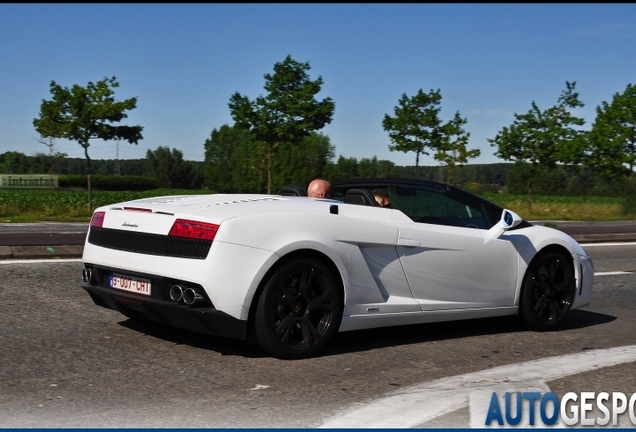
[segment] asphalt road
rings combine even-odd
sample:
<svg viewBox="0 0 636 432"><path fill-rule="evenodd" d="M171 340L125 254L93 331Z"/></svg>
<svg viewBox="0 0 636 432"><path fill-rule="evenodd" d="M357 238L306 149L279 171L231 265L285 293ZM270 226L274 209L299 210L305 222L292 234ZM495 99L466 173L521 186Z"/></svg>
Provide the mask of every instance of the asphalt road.
<svg viewBox="0 0 636 432"><path fill-rule="evenodd" d="M49 246L72 245L83 245L85 241L88 228L88 223L69 223L44 222L40 223L0 223L0 246Z"/></svg>
<svg viewBox="0 0 636 432"><path fill-rule="evenodd" d="M420 383L524 362L615 347L636 345L636 244L586 247L596 266L593 304L581 310L572 311L563 330L541 333L528 331L512 317L368 330L339 334L318 358L287 362L262 355L241 341L214 338L128 319L117 312L96 306L80 286L81 263L77 260L20 263L0 262L0 393L0 425L6 428L29 427L317 427L349 410L359 408ZM636 393L636 361L548 381L549 389L559 395L572 391ZM426 422L420 426L445 427L468 427L471 416L470 408L460 407ZM510 366L521 374L523 366Z"/></svg>

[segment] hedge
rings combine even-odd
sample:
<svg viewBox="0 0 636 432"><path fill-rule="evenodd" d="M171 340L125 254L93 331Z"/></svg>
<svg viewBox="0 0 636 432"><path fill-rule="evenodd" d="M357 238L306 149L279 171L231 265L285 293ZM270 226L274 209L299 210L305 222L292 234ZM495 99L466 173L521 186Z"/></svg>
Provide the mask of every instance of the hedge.
<svg viewBox="0 0 636 432"><path fill-rule="evenodd" d="M156 189L157 187L155 179L143 176L124 176L102 175L91 175L91 184L93 189L97 190L120 191L142 191ZM63 188L87 188L87 175L59 175L59 186Z"/></svg>

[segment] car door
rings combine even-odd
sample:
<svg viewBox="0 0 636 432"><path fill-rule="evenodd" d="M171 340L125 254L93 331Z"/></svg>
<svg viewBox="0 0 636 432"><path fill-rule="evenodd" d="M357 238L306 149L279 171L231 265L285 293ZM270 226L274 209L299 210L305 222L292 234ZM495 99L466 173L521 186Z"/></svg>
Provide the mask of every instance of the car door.
<svg viewBox="0 0 636 432"><path fill-rule="evenodd" d="M410 217L413 221L398 220L399 230L397 251L414 297L424 311L505 307L513 306L517 276L517 252L511 237L506 235L486 241L485 233L495 222L483 203L470 197L446 190L409 187L397 189L395 197L395 207Z"/></svg>

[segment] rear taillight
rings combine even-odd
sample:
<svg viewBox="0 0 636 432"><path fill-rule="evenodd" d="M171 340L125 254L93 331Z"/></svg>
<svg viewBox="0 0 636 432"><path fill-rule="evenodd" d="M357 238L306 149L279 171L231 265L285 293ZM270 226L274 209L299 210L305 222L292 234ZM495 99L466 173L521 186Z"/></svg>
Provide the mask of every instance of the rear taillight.
<svg viewBox="0 0 636 432"><path fill-rule="evenodd" d="M97 227L101 228L103 225L105 214L104 210L99 212L95 212L92 217L90 222L90 226L93 227Z"/></svg>
<svg viewBox="0 0 636 432"><path fill-rule="evenodd" d="M179 237L213 241L220 225L208 223L181 219L177 219L174 223L168 235L172 237Z"/></svg>

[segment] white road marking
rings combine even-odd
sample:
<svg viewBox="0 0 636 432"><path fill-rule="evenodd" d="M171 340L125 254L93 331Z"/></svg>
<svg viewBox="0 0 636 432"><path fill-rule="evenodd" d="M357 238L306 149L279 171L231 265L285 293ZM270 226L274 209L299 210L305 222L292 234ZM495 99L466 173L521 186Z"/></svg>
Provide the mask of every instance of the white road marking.
<svg viewBox="0 0 636 432"><path fill-rule="evenodd" d="M595 243L579 244L584 248L588 247L605 246L632 246L636 245L636 242L608 242L606 243Z"/></svg>
<svg viewBox="0 0 636 432"><path fill-rule="evenodd" d="M12 260L0 260L0 265L5 264L13 264L34 263L54 263L77 262L81 262L81 258L77 258L59 259L50 258L48 259L34 259Z"/></svg>
<svg viewBox="0 0 636 432"><path fill-rule="evenodd" d="M625 363L636 362L636 345L606 349L592 350L574 354L551 357L497 367L473 373L444 378L419 384L392 393L387 396L355 408L325 421L321 428L396 428L415 427L435 418L466 407L470 409L470 427L484 428L488 405L483 406L483 395L491 392L521 391L547 388L546 382L572 375Z"/></svg>
<svg viewBox="0 0 636 432"><path fill-rule="evenodd" d="M256 384L255 387L254 387L249 390L258 390L270 388L270 387L271 386L267 385Z"/></svg>
<svg viewBox="0 0 636 432"><path fill-rule="evenodd" d="M598 272L594 273L594 276L600 276L617 275L621 275L632 274L632 272L622 271L613 271L609 272Z"/></svg>

